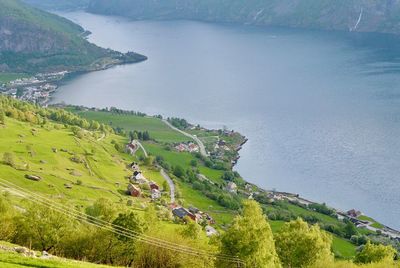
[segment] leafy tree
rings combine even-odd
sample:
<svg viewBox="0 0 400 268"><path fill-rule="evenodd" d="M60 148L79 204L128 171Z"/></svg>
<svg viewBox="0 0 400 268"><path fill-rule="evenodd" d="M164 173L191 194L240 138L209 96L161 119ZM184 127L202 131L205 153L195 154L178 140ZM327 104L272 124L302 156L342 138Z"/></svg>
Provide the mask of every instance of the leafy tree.
<svg viewBox="0 0 400 268"><path fill-rule="evenodd" d="M198 163L195 159L193 159L190 161L190 165L193 167L197 167Z"/></svg>
<svg viewBox="0 0 400 268"><path fill-rule="evenodd" d="M276 235L275 233L275 243L277 252L284 267L307 267L312 265L321 260L326 260L333 259L331 252L331 246L332 240L330 236L323 231L321 231L318 225L310 226L301 219L297 219L297 220L286 223Z"/></svg>
<svg viewBox="0 0 400 268"><path fill-rule="evenodd" d="M138 215L132 212L129 213L120 213L117 218L113 221L113 224L117 226L114 226L115 230L119 231L127 229L135 232L140 234L145 232L147 229L147 225L140 219ZM127 237L119 234L116 234L117 238L122 241L128 241L130 238Z"/></svg>
<svg viewBox="0 0 400 268"><path fill-rule="evenodd" d="M181 235L184 237L192 239L196 239L200 236L201 228L195 221L188 219L185 228L181 231Z"/></svg>
<svg viewBox="0 0 400 268"><path fill-rule="evenodd" d="M116 214L116 211L113 204L110 200L104 198L100 198L92 205L86 208L85 212L87 215L107 222L111 222L114 218ZM90 217L89 218L90 221Z"/></svg>
<svg viewBox="0 0 400 268"><path fill-rule="evenodd" d="M27 246L32 243L32 247L41 250L56 253L59 245L72 227L72 221L64 215L46 207L30 204L21 217L16 218L16 234L14 238L14 242Z"/></svg>
<svg viewBox="0 0 400 268"><path fill-rule="evenodd" d="M183 168L181 166L177 165L178 166L175 166L173 170L173 174L177 177L182 178L184 176L185 172Z"/></svg>
<svg viewBox="0 0 400 268"><path fill-rule="evenodd" d="M348 221L345 226L344 229L345 237L349 239L354 235L356 235L358 233L357 229L353 223L349 221Z"/></svg>
<svg viewBox="0 0 400 268"><path fill-rule="evenodd" d="M3 109L0 109L0 124L3 124L4 126L5 122L5 114Z"/></svg>
<svg viewBox="0 0 400 268"><path fill-rule="evenodd" d="M356 254L355 261L357 263L374 263L386 260L387 261L393 261L394 257L395 257L396 251L392 246L379 245L375 245L368 241L364 246L361 251Z"/></svg>
<svg viewBox="0 0 400 268"><path fill-rule="evenodd" d="M136 268L180 268L187 267L206 268L215 267L212 259L202 256L189 255L180 251L176 251L144 243L137 243L135 258L134 263ZM210 248L210 245L201 240L197 240L189 239L180 235L175 230L170 230L166 233L163 229L157 230L152 229L148 231L147 235L166 241L186 247L209 251L211 251L215 248Z"/></svg>
<svg viewBox="0 0 400 268"><path fill-rule="evenodd" d="M258 203L251 200L247 200L242 203L244 208L242 215L236 217L231 226L221 237L221 244L220 253L238 257L244 261L247 267L259 268L263 267L267 268L272 267L280 267L279 259L276 253L271 229ZM232 267L232 263L228 263L224 260L218 259L217 267Z"/></svg>

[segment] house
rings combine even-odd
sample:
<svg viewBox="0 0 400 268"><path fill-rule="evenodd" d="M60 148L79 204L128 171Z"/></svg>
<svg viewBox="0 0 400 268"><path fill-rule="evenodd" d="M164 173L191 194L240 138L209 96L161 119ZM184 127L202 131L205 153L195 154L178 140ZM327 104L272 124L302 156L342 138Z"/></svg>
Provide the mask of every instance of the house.
<svg viewBox="0 0 400 268"><path fill-rule="evenodd" d="M224 140L219 140L218 142L218 146L221 146L219 147L224 146L226 145L226 141Z"/></svg>
<svg viewBox="0 0 400 268"><path fill-rule="evenodd" d="M151 192L151 197L154 201L154 199L158 199L161 198L161 192L157 189L152 189Z"/></svg>
<svg viewBox="0 0 400 268"><path fill-rule="evenodd" d="M205 227L206 235L209 237L216 235L218 235L218 231L214 228L213 227L208 225L208 226Z"/></svg>
<svg viewBox="0 0 400 268"><path fill-rule="evenodd" d="M139 171L140 170L139 165L135 162L134 162L130 164L130 168L135 171Z"/></svg>
<svg viewBox="0 0 400 268"><path fill-rule="evenodd" d="M188 151L191 152L199 152L199 147L198 145L193 143L189 143L188 147Z"/></svg>
<svg viewBox="0 0 400 268"><path fill-rule="evenodd" d="M150 182L150 184L149 185L151 190L155 189L158 190L159 190L159 186L154 182Z"/></svg>
<svg viewBox="0 0 400 268"><path fill-rule="evenodd" d="M188 150L186 145L182 143L176 146L175 147L176 150L180 152L183 152Z"/></svg>
<svg viewBox="0 0 400 268"><path fill-rule="evenodd" d="M354 210L356 209L352 209L348 211L347 210L346 214L351 217L356 218L362 215L363 214L359 211Z"/></svg>
<svg viewBox="0 0 400 268"><path fill-rule="evenodd" d="M179 207L172 210L173 215L178 218L183 219L186 217L188 217L192 219L192 220L196 220L196 216L184 208L183 207Z"/></svg>
<svg viewBox="0 0 400 268"><path fill-rule="evenodd" d="M226 187L226 190L231 193L237 193L237 185L233 182L229 182Z"/></svg>
<svg viewBox="0 0 400 268"><path fill-rule="evenodd" d="M136 185L130 184L128 186L128 194L135 197L139 197L141 195L141 191L140 188L135 186Z"/></svg>
<svg viewBox="0 0 400 268"><path fill-rule="evenodd" d="M148 182L148 181L140 171L134 171L132 178L131 176L131 181L132 183L143 184L147 184Z"/></svg>
<svg viewBox="0 0 400 268"><path fill-rule="evenodd" d="M188 210L190 210L188 211L194 214L201 212L200 211L198 208L190 206Z"/></svg>
<svg viewBox="0 0 400 268"><path fill-rule="evenodd" d="M132 155L134 155L138 149L138 146L135 145L131 143L130 143L126 145L126 152Z"/></svg>

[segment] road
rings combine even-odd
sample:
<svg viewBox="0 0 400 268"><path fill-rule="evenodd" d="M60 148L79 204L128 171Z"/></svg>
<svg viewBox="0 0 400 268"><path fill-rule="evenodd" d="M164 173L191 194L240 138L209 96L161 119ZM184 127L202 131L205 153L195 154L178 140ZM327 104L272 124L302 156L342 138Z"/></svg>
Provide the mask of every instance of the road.
<svg viewBox="0 0 400 268"><path fill-rule="evenodd" d="M171 203L175 203L175 187L174 183L167 173L165 171L162 167L160 170L160 174L162 175L169 185L170 191L170 197Z"/></svg>
<svg viewBox="0 0 400 268"><path fill-rule="evenodd" d="M190 134L175 127L166 120L162 120L164 123L172 129L192 139L197 143L199 147L200 153L202 156L207 157L208 155L206 151L205 147L203 143L197 136L193 135Z"/></svg>
<svg viewBox="0 0 400 268"><path fill-rule="evenodd" d="M131 142L133 144L139 146L142 150L146 158L148 157L148 153L147 152L143 146L139 141L135 140Z"/></svg>
<svg viewBox="0 0 400 268"><path fill-rule="evenodd" d="M170 202L173 203L175 202L175 186L173 181L172 180L162 167L160 167L160 173L162 176L167 182L169 186L170 190ZM132 141L141 148L146 158L147 156L148 158L148 153L140 142L135 140L136 141Z"/></svg>

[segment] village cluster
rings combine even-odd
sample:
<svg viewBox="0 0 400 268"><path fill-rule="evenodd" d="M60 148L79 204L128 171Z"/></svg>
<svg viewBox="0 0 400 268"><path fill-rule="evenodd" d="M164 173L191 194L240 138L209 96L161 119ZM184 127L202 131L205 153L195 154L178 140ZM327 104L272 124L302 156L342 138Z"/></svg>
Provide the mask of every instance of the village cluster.
<svg viewBox="0 0 400 268"><path fill-rule="evenodd" d="M342 220L346 219L350 221L358 228L367 229L372 231L379 232L389 237L400 241L400 232L391 228L387 226L383 226L382 228L377 228L373 226L373 222L366 220L358 218L363 215L362 212L352 209L348 211L342 211L335 209L334 210L338 219ZM285 200L290 202L299 204L307 206L314 204L318 204L318 203L305 199L301 197L297 194L288 193L284 192L271 191L267 193L267 197L271 200L276 201L280 201Z"/></svg>
<svg viewBox="0 0 400 268"><path fill-rule="evenodd" d="M127 189L127 194L133 197L143 197L145 189L149 189L151 196L151 200L155 201L162 197L162 193L159 186L155 182L148 180L140 169L139 165L135 161L130 166L133 172L132 176L129 179L129 183ZM212 236L218 234L217 230L213 227L211 225L215 224L214 219L207 213L201 211L197 208L190 206L189 208L185 208L174 203L168 206L171 211L173 216L177 219L184 221L188 220L192 220L199 224L204 225L207 236Z"/></svg>
<svg viewBox="0 0 400 268"><path fill-rule="evenodd" d="M14 80L0 86L0 92L14 97L23 100L39 104L44 104L48 102L52 93L58 88L54 83L62 79L69 72L63 71L61 72L47 73L43 74L41 73L29 78L22 78Z"/></svg>

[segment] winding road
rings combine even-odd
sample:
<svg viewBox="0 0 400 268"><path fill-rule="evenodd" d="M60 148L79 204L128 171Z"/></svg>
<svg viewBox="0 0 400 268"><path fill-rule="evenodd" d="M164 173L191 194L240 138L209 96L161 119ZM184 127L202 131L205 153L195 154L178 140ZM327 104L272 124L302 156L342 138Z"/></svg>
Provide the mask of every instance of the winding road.
<svg viewBox="0 0 400 268"><path fill-rule="evenodd" d="M166 180L169 186L170 190L170 201L171 203L175 203L175 186L173 181L172 180L162 167L160 167L160 173L162 177ZM134 143L135 144L141 148L146 158L147 156L148 158L148 153L140 142L135 140Z"/></svg>
<svg viewBox="0 0 400 268"><path fill-rule="evenodd" d="M175 187L174 183L167 173L165 171L162 167L160 170L160 174L162 175L169 185L170 191L170 201L171 203L175 203Z"/></svg>
<svg viewBox="0 0 400 268"><path fill-rule="evenodd" d="M208 155L206 151L205 147L203 143L197 136L193 135L190 134L175 127L170 123L166 120L163 119L162 121L168 126L172 129L194 140L198 145L200 150L200 154L205 157L209 156Z"/></svg>

